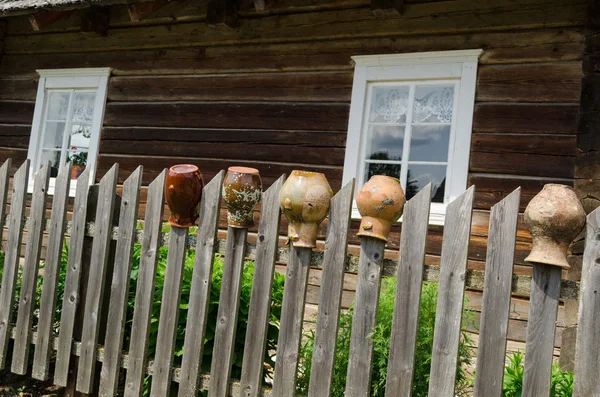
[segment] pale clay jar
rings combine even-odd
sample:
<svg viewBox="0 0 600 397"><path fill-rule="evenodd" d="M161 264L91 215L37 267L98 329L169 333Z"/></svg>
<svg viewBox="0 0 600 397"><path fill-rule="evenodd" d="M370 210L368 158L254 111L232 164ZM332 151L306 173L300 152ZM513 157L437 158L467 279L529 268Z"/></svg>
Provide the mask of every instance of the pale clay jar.
<svg viewBox="0 0 600 397"><path fill-rule="evenodd" d="M222 195L227 207L227 212L228 226L236 228L249 228L254 226L254 209L260 200L262 191L262 182L258 170L250 167L241 167L229 167L224 179L222 190Z"/></svg>
<svg viewBox="0 0 600 397"><path fill-rule="evenodd" d="M289 221L288 232L288 237L294 247L314 248L316 245L318 226L324 219L327 216L331 199L333 195L332 189L324 175L320 173L294 170L283 185L280 192L280 202L282 211Z"/></svg>
<svg viewBox="0 0 600 397"><path fill-rule="evenodd" d="M362 217L358 235L376 238L387 242L387 238L391 229L391 225L401 217L406 200L402 188L398 179L391 177L379 175L375 175L361 188L356 198L358 209Z"/></svg>
<svg viewBox="0 0 600 397"><path fill-rule="evenodd" d="M580 233L585 224L585 212L573 189L569 186L557 184L547 184L530 202L525 211L524 217L525 223L532 236L533 244L531 252L525 261L531 263L539 263L557 266L568 269L567 254L568 248L573 239Z"/></svg>

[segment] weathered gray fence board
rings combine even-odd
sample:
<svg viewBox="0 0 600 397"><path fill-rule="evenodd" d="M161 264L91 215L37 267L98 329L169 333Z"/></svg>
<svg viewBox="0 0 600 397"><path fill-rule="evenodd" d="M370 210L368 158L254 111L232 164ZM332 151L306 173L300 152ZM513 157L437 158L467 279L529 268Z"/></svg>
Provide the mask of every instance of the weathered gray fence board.
<svg viewBox="0 0 600 397"><path fill-rule="evenodd" d="M275 257L278 245L278 238L281 215L279 199L279 192L285 180L285 175L282 175L262 196L261 217L259 225L253 281L250 302L240 385L245 397L258 397L262 391L264 359L267 337L271 299L272 284L274 275L275 263Z"/></svg>
<svg viewBox="0 0 600 397"><path fill-rule="evenodd" d="M550 385L556 324L559 301L561 274L561 267L537 263L533 265L532 287L532 293L530 301L526 341L526 351L524 363L523 397L538 397L550 394Z"/></svg>
<svg viewBox="0 0 600 397"><path fill-rule="evenodd" d="M9 157L3 164L0 168L0 225L5 225L6 210L6 206L9 187L9 175L12 165L12 161ZM2 240L4 229L3 227L0 227L0 242Z"/></svg>
<svg viewBox="0 0 600 397"><path fill-rule="evenodd" d="M101 377L99 387L99 396L112 396L116 395L122 348L129 284L132 262L132 253L136 230L137 217L143 169L141 165L130 175L124 183L121 203L118 236L115 254L115 261L111 285L107 324L104 349L104 358L101 371Z"/></svg>
<svg viewBox="0 0 600 397"><path fill-rule="evenodd" d="M459 342L460 338L468 248L470 235L474 190L473 186L448 205L446 213L441 259L436 317L429 388L428 395L439 397L453 397L454 393L456 370Z"/></svg>
<svg viewBox="0 0 600 397"><path fill-rule="evenodd" d="M354 194L354 179L345 185L332 199L330 203L329 220L325 248L320 298L311 368L311 375L308 393L310 397L327 397L331 394L332 381L336 352L336 345L339 321L347 248L348 232Z"/></svg>
<svg viewBox="0 0 600 397"><path fill-rule="evenodd" d="M118 164L115 164L100 182L95 222L95 234L93 242L87 289L82 330L81 349L78 365L76 389L80 392L88 394L93 391L98 339L100 328L100 320L103 301L106 274L112 230L116 190L118 175Z"/></svg>
<svg viewBox="0 0 600 397"><path fill-rule="evenodd" d="M69 162L56 178L48 236L48 240L39 313L37 332L37 337L34 354L32 377L39 380L44 380L48 378L50 355L52 351L53 324L56 310L57 286L62 260L64 236L66 225L67 209L71 179L71 166Z"/></svg>
<svg viewBox="0 0 600 397"><path fill-rule="evenodd" d="M171 368L173 361L173 355L179 311L182 277L187 245L186 240L188 228L171 227L163 294L161 304L157 342L151 390L151 397L166 397L169 393L171 377Z"/></svg>
<svg viewBox="0 0 600 397"><path fill-rule="evenodd" d="M227 247L224 265L215 333L209 388L209 397L227 397L229 393L229 382L233 357L241 288L241 281L245 256L245 248L248 229L228 227L227 236Z"/></svg>
<svg viewBox="0 0 600 397"><path fill-rule="evenodd" d="M430 183L405 205L402 223L403 229L411 232L401 234L400 249L400 257L398 265L390 350L386 383L386 397L407 397L411 395L414 366L414 359L419 317L419 313L428 227L432 187Z"/></svg>
<svg viewBox="0 0 600 397"><path fill-rule="evenodd" d="M7 247L4 263L0 293L0 370L5 367L8 344L10 337L10 328L13 310L13 303L15 295L15 290L18 272L18 266L23 234L25 209L27 196L27 189L29 178L30 161L26 160L15 174L13 180L13 191L11 199L11 206Z"/></svg>
<svg viewBox="0 0 600 397"><path fill-rule="evenodd" d="M600 207L587 216L586 235L586 243L583 260L580 302L578 317L578 327L575 363L574 397L600 396L600 383L597 378L600 373L600 303L597 292L600 285Z"/></svg>
<svg viewBox="0 0 600 397"><path fill-rule="evenodd" d="M198 395L198 389L200 382L200 371L207 321L208 308L210 297L210 291L215 254L222 186L225 172L223 170L204 187L200 207L200 213L196 251L188 309L183 357L181 369L179 389L179 396L192 397Z"/></svg>
<svg viewBox="0 0 600 397"><path fill-rule="evenodd" d="M146 354L154 294L155 280L162 228L162 220L164 209L164 189L166 174L166 169L149 185L148 192L144 225L144 235L141 243L140 262L136 289L135 304L132 323L128 360L124 392L124 397L139 397L142 392L142 388L146 367Z"/></svg>
<svg viewBox="0 0 600 397"><path fill-rule="evenodd" d="M352 397L361 397L370 395L370 386L373 352L373 343L369 335L373 330L376 324L382 272L382 264L385 245L383 240L370 237L361 237L358 280L354 308L354 312L361 314L353 316L346 390L346 395Z"/></svg>
<svg viewBox="0 0 600 397"><path fill-rule="evenodd" d="M79 289L82 269L82 256L84 248L84 243L88 202L90 170L86 169L79 177L76 189L70 240L70 247L68 256L64 292L64 298L62 304L58 345L54 378L54 384L61 386L66 386L68 377L71 354L72 340L78 303L80 302Z"/></svg>
<svg viewBox="0 0 600 397"><path fill-rule="evenodd" d="M13 347L11 372L22 375L27 374L31 337L34 307L43 233L46 219L46 205L47 193L50 175L50 164L46 163L35 175L31 204L27 242L25 250L24 263L21 279L21 285L15 334L15 341Z"/></svg>

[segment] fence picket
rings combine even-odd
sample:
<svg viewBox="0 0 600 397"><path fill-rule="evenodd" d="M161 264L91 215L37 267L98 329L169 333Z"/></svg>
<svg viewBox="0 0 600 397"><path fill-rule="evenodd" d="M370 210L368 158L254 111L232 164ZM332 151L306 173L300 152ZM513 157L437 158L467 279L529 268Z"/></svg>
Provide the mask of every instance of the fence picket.
<svg viewBox="0 0 600 397"><path fill-rule="evenodd" d="M190 294L185 337L184 342L184 349L179 388L179 396L197 396L200 378L200 372L210 295L210 291L216 246L215 241L217 235L222 186L226 171L222 171L204 187L200 207L200 213L196 251Z"/></svg>
<svg viewBox="0 0 600 397"><path fill-rule="evenodd" d="M21 279L21 285L16 326L15 327L15 339L13 347L11 372L22 375L26 374L29 360L29 353L31 342L31 332L38 274L43 234L46 218L46 205L47 193L50 175L50 164L46 163L37 173L34 178L34 183L29 220L27 244L25 249L24 264Z"/></svg>
<svg viewBox="0 0 600 397"><path fill-rule="evenodd" d="M68 377L71 356L72 340L77 308L80 301L79 292L84 244L89 190L90 169L88 168L79 176L77 185L73 211L73 215L70 240L70 245L68 257L63 300L62 305L54 379L55 385L66 386Z"/></svg>
<svg viewBox="0 0 600 397"><path fill-rule="evenodd" d="M9 157L0 168L0 225L5 225L6 207L7 199L9 187L9 175L12 165L12 161ZM0 226L0 241L2 241L3 234L4 228Z"/></svg>
<svg viewBox="0 0 600 397"><path fill-rule="evenodd" d="M39 380L46 380L48 376L50 357L52 350L53 325L56 308L57 285L60 272L66 222L67 209L71 179L71 166L69 162L58 175L56 179L50 222L46 256L37 331L37 338L34 355L32 377Z"/></svg>
<svg viewBox="0 0 600 397"><path fill-rule="evenodd" d="M87 289L82 330L81 349L78 365L76 389L80 392L90 394L93 390L99 332L106 274L112 230L118 172L118 164L115 164L100 181L98 197L98 202L95 220L95 233L92 248Z"/></svg>
<svg viewBox="0 0 600 397"><path fill-rule="evenodd" d="M426 247L432 186L429 184L404 205L402 228L411 232L401 234L400 249L400 256L398 265L390 350L386 383L386 397L406 397L411 395L414 368L415 350L419 318L419 313Z"/></svg>
<svg viewBox="0 0 600 397"><path fill-rule="evenodd" d="M171 368L173 360L173 353L179 314L180 297L184 263L186 254L188 229L172 226L170 233L164 287L161 304L157 342L151 390L151 397L166 397L169 393L171 378Z"/></svg>
<svg viewBox="0 0 600 397"><path fill-rule="evenodd" d="M281 214L279 199L279 193L286 178L283 174L262 196L261 220L259 224L254 273L246 333L240 387L246 397L261 395L263 380L263 372L271 298L271 294L266 292L272 290L275 265L275 257L278 245L278 238Z"/></svg>
<svg viewBox="0 0 600 397"><path fill-rule="evenodd" d="M321 283L321 291L314 344L309 387L309 397L328 397L331 392L336 351L336 346L347 249L348 232L354 192L354 179L345 185L332 199L330 203L329 219L323 264L323 271Z"/></svg>
<svg viewBox="0 0 600 397"><path fill-rule="evenodd" d="M127 302L132 261L132 253L136 229L137 217L143 169L140 165L124 182L120 212L117 243L115 254L115 263L112 278L107 322L110 326L106 330L104 353L99 389L99 396L112 396L116 395L121 359Z"/></svg>
<svg viewBox="0 0 600 397"><path fill-rule="evenodd" d="M587 216L585 251L584 252L581 282L580 303L578 317L578 323L577 342L575 362L574 397L600 396L600 383L597 378L600 371L600 315L600 302L597 298L597 291L600 284L600 231L600 207Z"/></svg>
<svg viewBox="0 0 600 397"><path fill-rule="evenodd" d="M10 338L12 314L13 314L13 303L15 295L15 290L18 273L18 267L23 234L25 210L29 177L30 161L26 160L15 174L13 178L13 191L11 199L11 205L7 246L4 263L0 293L0 369L4 369L6 361L8 343Z"/></svg>
<svg viewBox="0 0 600 397"><path fill-rule="evenodd" d="M461 328L461 322L463 305L468 248L470 236L474 190L474 185L448 205L446 213L441 259L435 327L429 388L429 395L439 397L450 397L454 396L457 359Z"/></svg>
<svg viewBox="0 0 600 397"><path fill-rule="evenodd" d="M147 358L146 354L151 316L153 304L155 280L162 228L162 220L164 209L164 188L166 176L166 169L149 185L144 225L144 232L141 249L138 277L136 287L135 306L133 316L124 394L125 397L139 397L142 392L143 379L145 375Z"/></svg>
<svg viewBox="0 0 600 397"><path fill-rule="evenodd" d="M503 389L503 378L511 295L514 255L520 199L520 187L491 208L483 300L474 391L474 397L501 397Z"/></svg>

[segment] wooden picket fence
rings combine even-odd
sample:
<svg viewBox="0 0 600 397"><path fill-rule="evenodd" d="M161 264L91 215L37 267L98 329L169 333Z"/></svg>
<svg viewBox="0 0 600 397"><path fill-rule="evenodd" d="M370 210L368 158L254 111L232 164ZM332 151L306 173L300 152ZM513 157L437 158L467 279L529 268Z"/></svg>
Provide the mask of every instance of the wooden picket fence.
<svg viewBox="0 0 600 397"><path fill-rule="evenodd" d="M30 165L26 161L13 176L10 214L6 213L11 164L9 159L0 169L0 216L8 232L0 296L0 366L25 375L79 391L104 396L116 396L121 370L126 368L124 396L140 396L146 374L152 374L151 396L167 396L172 382L177 382L179 396L196 396L200 388L208 390L209 396L294 396L309 266L317 264L323 272L309 391L309 396L328 396L331 390L344 272L347 265L347 238L355 182L347 183L332 199L324 254L302 249L278 247L280 217L279 194L285 175L263 193L256 245L247 244L247 229L229 228L224 248L220 247L217 237L223 171L204 187L197 236L189 236L185 229L173 228L169 234L162 233L165 171L149 185L143 231L136 228L142 177L141 166L125 180L121 196L117 196L118 163L96 185L89 187L87 170L77 182L72 221L66 222L71 173L68 166L56 179L50 219L46 222L49 169L46 165L35 174L29 217L25 218ZM422 281L439 280L439 286L429 396L454 397L455 377L465 285L484 289L474 395L481 397L501 397L511 292L530 293L546 303L530 307L523 397L549 396L556 309L560 297L580 295L580 310L575 395L600 397L600 301L596 296L600 280L600 210L588 215L582 286L564 280L558 289L545 287L548 281L546 265L536 265L533 278L512 275L520 192L518 188L491 209L486 273L466 270L474 190L473 186L447 207L440 268L424 264L431 191L428 186L405 205L401 239L386 396L410 396ZM373 347L369 335L375 324L381 280L384 271L383 242L363 237L358 265L358 279L346 395L368 397ZM276 260L288 262L273 388L264 388L263 362L270 305L270 294ZM243 262L250 255L256 262L247 327L241 380L230 380ZM224 249L225 260L214 351L210 374L200 372L214 255ZM188 247L196 251L181 368L172 368L184 260ZM155 357L146 357L159 246L169 246ZM132 261L133 243L142 243L129 350L122 351L127 299ZM54 334L58 277L65 234L69 236L70 246L58 336ZM43 232L49 234L37 327L32 329L36 288ZM12 322L17 277L22 277L16 323ZM19 273L21 245L25 228L27 232L23 268ZM13 338L12 357L8 357L9 340ZM48 371L54 359L54 374ZM34 349L31 364L29 350Z"/></svg>

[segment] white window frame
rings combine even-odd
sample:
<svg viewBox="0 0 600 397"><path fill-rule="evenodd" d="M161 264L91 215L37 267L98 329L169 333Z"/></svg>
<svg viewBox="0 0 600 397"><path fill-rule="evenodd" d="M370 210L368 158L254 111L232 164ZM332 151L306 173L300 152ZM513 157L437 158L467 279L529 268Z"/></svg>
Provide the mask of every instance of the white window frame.
<svg viewBox="0 0 600 397"><path fill-rule="evenodd" d="M367 132L366 123L370 109L366 109L370 94L369 85L373 83L407 83L407 85L435 82L455 84L454 113L454 121L450 138L444 203L431 203L430 224L444 225L446 205L464 192L467 185L472 125L477 75L478 60L483 51L482 49L468 50L358 56L352 57L355 67L343 176L343 185L354 177L359 188L365 183L364 176L365 152L367 144ZM355 202L352 212L352 219L361 219Z"/></svg>
<svg viewBox="0 0 600 397"><path fill-rule="evenodd" d="M42 69L36 71L40 76L39 80L27 158L31 161L31 168L28 192L33 192L33 177L41 165L36 163L39 157L39 153L42 148L43 131L47 109L46 99L48 90L57 90L66 91L81 90L96 91L96 96L94 106L94 114L91 127L91 134L86 169L90 169L90 184L94 183L101 129L103 123L108 87L108 82L112 68L78 68L74 69ZM48 194L54 194L55 178L50 178ZM71 180L69 196L74 196L76 188L76 180Z"/></svg>

